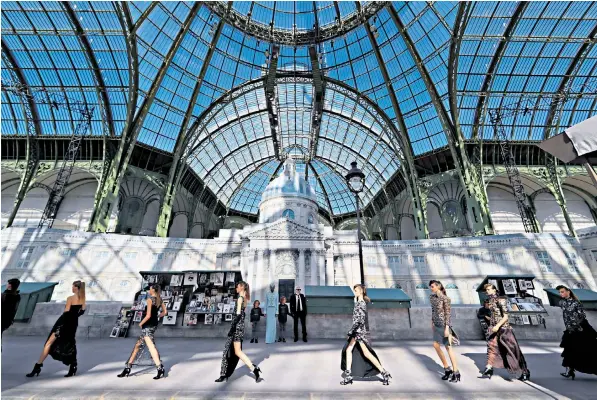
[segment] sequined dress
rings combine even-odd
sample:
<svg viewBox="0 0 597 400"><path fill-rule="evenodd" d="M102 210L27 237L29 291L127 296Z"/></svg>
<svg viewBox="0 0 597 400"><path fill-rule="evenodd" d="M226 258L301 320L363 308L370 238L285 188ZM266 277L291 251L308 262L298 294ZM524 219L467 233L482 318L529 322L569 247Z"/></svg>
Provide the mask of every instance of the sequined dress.
<svg viewBox="0 0 597 400"><path fill-rule="evenodd" d="M563 312L563 317L566 328L564 332L560 346L564 349L561 355L563 359L562 366L573 369L578 372L590 374L597 374L597 333L587 320L582 304L578 300L571 298L561 300L559 304Z"/></svg>
<svg viewBox="0 0 597 400"><path fill-rule="evenodd" d="M242 350L242 344L244 339L245 323L245 305L244 299L241 295L239 298L241 302L240 311L238 313L238 305L236 306L235 311L224 349L221 362L221 369L220 376L230 377L233 373L238 363L239 359L234 350L234 342L239 342Z"/></svg>

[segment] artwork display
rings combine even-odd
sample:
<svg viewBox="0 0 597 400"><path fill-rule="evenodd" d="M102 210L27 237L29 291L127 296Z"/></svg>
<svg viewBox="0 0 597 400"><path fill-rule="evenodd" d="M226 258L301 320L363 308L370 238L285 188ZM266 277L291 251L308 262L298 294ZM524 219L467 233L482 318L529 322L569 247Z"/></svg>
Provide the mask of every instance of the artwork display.
<svg viewBox="0 0 597 400"><path fill-rule="evenodd" d="M504 293L504 294L509 295L515 295L517 294L517 290L516 283L514 279L503 279L502 282Z"/></svg>
<svg viewBox="0 0 597 400"><path fill-rule="evenodd" d="M174 275L171 277L170 286L181 286L183 283L183 275Z"/></svg>
<svg viewBox="0 0 597 400"><path fill-rule="evenodd" d="M206 314L205 316L205 320L204 324L209 325L213 324L214 315L212 314Z"/></svg>
<svg viewBox="0 0 597 400"><path fill-rule="evenodd" d="M134 315L133 322L141 322L143 318L143 312L141 311L136 311Z"/></svg>
<svg viewBox="0 0 597 400"><path fill-rule="evenodd" d="M171 311L173 312L169 312L163 319L163 325L174 325L176 324L177 312Z"/></svg>
<svg viewBox="0 0 597 400"><path fill-rule="evenodd" d="M197 282L197 273L195 272L186 272L184 276L184 285L187 286L191 286L196 284Z"/></svg>
<svg viewBox="0 0 597 400"><path fill-rule="evenodd" d="M131 308L126 307L122 307L118 315L117 319L111 332L110 337L127 337L129 328L135 312L131 310Z"/></svg>

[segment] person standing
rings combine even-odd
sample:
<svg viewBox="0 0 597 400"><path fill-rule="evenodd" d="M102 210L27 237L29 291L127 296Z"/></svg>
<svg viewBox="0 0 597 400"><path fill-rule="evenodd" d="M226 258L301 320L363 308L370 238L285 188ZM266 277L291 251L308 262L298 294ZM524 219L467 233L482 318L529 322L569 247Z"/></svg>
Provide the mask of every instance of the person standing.
<svg viewBox="0 0 597 400"><path fill-rule="evenodd" d="M165 370L155 343L154 335L157 328L159 319L164 317L167 313L167 309L161 298L161 288L159 284L153 284L149 290L149 296L146 300L147 304L147 313L139 325L141 329L141 333L126 364L124 370L116 376L120 378L129 376L131 369L139 355L143 352L145 346L146 346L156 366L157 374L153 379L158 380L164 375Z"/></svg>
<svg viewBox="0 0 597 400"><path fill-rule="evenodd" d="M260 304L259 300L255 300L252 308L250 314L250 319L252 330L252 334L251 343L258 343L258 327L260 324L260 320L261 316L264 316L262 309L260 308Z"/></svg>
<svg viewBox="0 0 597 400"><path fill-rule="evenodd" d="M300 319L302 330L302 337L304 342L307 342L306 320L307 312L307 305L305 296L301 293L301 289L298 285L296 288L296 293L291 296L290 303L290 309L291 315L294 320L294 342L298 342L298 323Z"/></svg>
<svg viewBox="0 0 597 400"><path fill-rule="evenodd" d="M69 366L68 374L64 377L70 377L76 375L77 369L77 352L75 336L78 326L78 319L85 311L86 306L85 291L85 283L79 280L73 282L72 287L73 294L67 298L65 309L54 325L46 341L38 362L35 365L31 373L25 375L28 377L39 376L44 361L48 355L58 361L60 361Z"/></svg>
<svg viewBox="0 0 597 400"><path fill-rule="evenodd" d="M258 382L262 372L259 367L252 363L245 353L242 350L242 343L244 339L245 319L245 308L248 301L250 301L250 289L248 283L241 281L236 285L236 291L239 296L236 302L234 316L225 346L222 358L220 377L214 382L221 382L226 381L233 373L238 363L239 359L242 360L245 365L251 369L255 376L255 381Z"/></svg>
<svg viewBox="0 0 597 400"><path fill-rule="evenodd" d="M267 344L276 342L276 316L279 303L278 295L275 291L275 284L271 282L270 287L270 293L267 294L266 299L266 334L265 343Z"/></svg>
<svg viewBox="0 0 597 400"><path fill-rule="evenodd" d="M493 374L493 368L506 368L511 374L520 374L519 380L526 381L530 379L530 372L527 367L526 361L517 341L513 330L508 321L509 317L507 309L507 300L503 297L498 297L497 292L497 288L492 284L485 284L484 288L489 300L489 308L491 312L487 344L487 363L485 371L482 372L482 376L488 376L490 379Z"/></svg>
<svg viewBox="0 0 597 400"><path fill-rule="evenodd" d="M348 339L342 351L341 368L344 373L344 380L339 383L343 385L353 384L353 375L361 377L371 377L382 373L382 380L384 385L389 385L389 380L391 376L382 366L378 357L370 345L369 336L369 330L367 306L366 303L371 301L367 296L365 286L361 284L357 284L353 288L355 296L355 304L353 312L353 323L351 328L348 333Z"/></svg>
<svg viewBox="0 0 597 400"><path fill-rule="evenodd" d="M566 328L563 335L560 346L563 350L562 354L563 360L562 365L568 370L560 375L575 380L575 371L590 374L597 374L597 333L593 327L588 322L582 305L574 293L567 287L563 285L555 287L559 292L562 299L559 304L563 312L563 317Z"/></svg>
<svg viewBox="0 0 597 400"><path fill-rule="evenodd" d="M21 299L18 288L20 284L20 280L16 278L8 280L6 288L1 297L1 334L13 324L19 305Z"/></svg>
<svg viewBox="0 0 597 400"><path fill-rule="evenodd" d="M430 280L429 285L431 290L430 301L432 309L432 328L434 341L433 345L441 361L444 368L444 375L441 380L450 380L450 382L459 382L461 377L452 347L455 338L451 326L451 300L447 295L445 289L440 281L436 280ZM444 345L451 361L452 367L449 366L441 348L441 344Z"/></svg>
<svg viewBox="0 0 597 400"><path fill-rule="evenodd" d="M280 335L277 342L286 342L286 329L287 317L290 312L287 304L286 303L286 297L282 295L278 309L277 315L278 319Z"/></svg>

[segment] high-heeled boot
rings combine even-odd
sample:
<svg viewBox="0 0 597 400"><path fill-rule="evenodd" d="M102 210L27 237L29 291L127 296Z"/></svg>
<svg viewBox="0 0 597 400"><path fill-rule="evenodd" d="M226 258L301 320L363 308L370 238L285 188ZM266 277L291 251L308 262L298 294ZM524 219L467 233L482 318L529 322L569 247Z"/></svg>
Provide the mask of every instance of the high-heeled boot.
<svg viewBox="0 0 597 400"><path fill-rule="evenodd" d="M493 374L494 373L493 368L489 367L488 366L485 370L484 372L483 370L482 376L485 377L485 376L489 377L490 380Z"/></svg>
<svg viewBox="0 0 597 400"><path fill-rule="evenodd" d="M527 368L518 379L519 380L524 382L530 380L530 372Z"/></svg>
<svg viewBox="0 0 597 400"><path fill-rule="evenodd" d="M71 364L70 364L68 373L63 377L71 377L76 375L77 369L77 364L75 363Z"/></svg>
<svg viewBox="0 0 597 400"><path fill-rule="evenodd" d="M344 377L343 381L340 382L341 385L345 385L352 384L353 382L353 378L350 370L345 370L344 373Z"/></svg>
<svg viewBox="0 0 597 400"><path fill-rule="evenodd" d="M223 382L228 380L228 377L224 376L220 376L219 378L214 381L217 382Z"/></svg>
<svg viewBox="0 0 597 400"><path fill-rule="evenodd" d="M152 379L157 380L164 376L165 372L164 366L161 363L159 367L157 367L157 375Z"/></svg>
<svg viewBox="0 0 597 400"><path fill-rule="evenodd" d="M260 376L262 372L259 367L253 364L253 372L255 376L255 381L258 382L259 382Z"/></svg>
<svg viewBox="0 0 597 400"><path fill-rule="evenodd" d="M449 382L460 382L461 376L459 371L454 371L451 376L449 380Z"/></svg>
<svg viewBox="0 0 597 400"><path fill-rule="evenodd" d="M391 375L390 373L384 370L382 373L382 379L383 385L389 385L390 381Z"/></svg>
<svg viewBox="0 0 597 400"><path fill-rule="evenodd" d="M442 376L442 380L446 380L450 379L451 376L453 372L451 368L444 368L444 375Z"/></svg>
<svg viewBox="0 0 597 400"><path fill-rule="evenodd" d="M40 371L41 373L41 368L43 367L43 363L41 364L36 363L31 373L25 375L28 377L39 376Z"/></svg>
<svg viewBox="0 0 597 400"><path fill-rule="evenodd" d="M129 364L127 363L124 369L121 373L116 376L120 378L124 377L128 377L131 371L131 368Z"/></svg>
<svg viewBox="0 0 597 400"><path fill-rule="evenodd" d="M572 378L573 381L575 378L575 370L573 368L569 368L567 372L565 373L561 373L560 375L566 378Z"/></svg>

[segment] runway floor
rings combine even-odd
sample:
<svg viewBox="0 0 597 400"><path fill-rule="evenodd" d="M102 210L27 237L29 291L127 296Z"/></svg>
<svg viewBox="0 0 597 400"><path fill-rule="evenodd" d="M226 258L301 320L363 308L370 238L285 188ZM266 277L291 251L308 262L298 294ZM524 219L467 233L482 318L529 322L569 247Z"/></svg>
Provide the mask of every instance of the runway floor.
<svg viewBox="0 0 597 400"><path fill-rule="evenodd" d="M68 367L48 357L39 377L26 378L25 374L30 372L40 353L45 337L6 337L3 341L1 372L2 399L210 399L405 399L597 399L597 376L578 374L575 381L567 380L559 375L562 370L559 343L549 342L520 342L532 374L532 381L523 383L509 378L507 371L498 370L491 380L478 378L485 364L485 343L481 341L466 342L456 348L462 376L461 383L449 383L440 379L443 372L431 343L418 341L374 342L373 346L385 367L393 376L390 386L383 386L381 381L355 381L353 385L341 386L340 353L344 342L337 340L313 340L309 342L265 344L252 344L245 342L244 349L253 362L257 363L263 371L263 380L257 383L242 362L227 383L214 383L219 374L224 339L185 339L156 337L156 342L166 369L166 377L158 382L151 379L155 374L155 367L138 367L129 378L117 378L134 344L134 338L78 339L79 369L77 376L64 379Z"/></svg>

